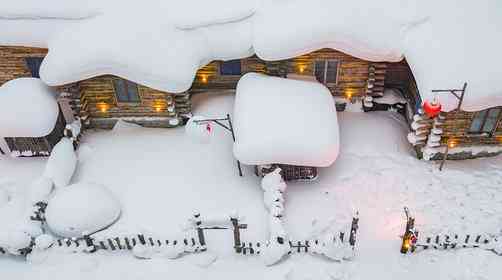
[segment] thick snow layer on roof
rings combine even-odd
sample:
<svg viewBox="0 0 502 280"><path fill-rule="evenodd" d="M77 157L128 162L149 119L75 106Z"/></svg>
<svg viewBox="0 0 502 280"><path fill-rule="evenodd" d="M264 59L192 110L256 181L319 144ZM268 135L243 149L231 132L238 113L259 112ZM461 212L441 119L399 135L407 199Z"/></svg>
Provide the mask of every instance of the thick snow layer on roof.
<svg viewBox="0 0 502 280"><path fill-rule="evenodd" d="M339 137L337 117L333 99L330 92L326 87L319 83L272 77L254 73L248 73L238 82L234 111L234 125L236 140L234 147L234 156L245 164L254 165L277 163L307 166L325 167L331 165L337 157L339 148Z"/></svg>
<svg viewBox="0 0 502 280"><path fill-rule="evenodd" d="M111 73L150 87L172 92L182 92L190 88L195 74L198 69L213 60L220 59L230 59L247 57L253 54L251 31L252 27L250 19L222 25L215 25L189 31L178 29L172 24L165 21L163 15L158 14L142 19L142 25L132 21L128 24L123 24L130 18L136 16L137 12L124 10L119 14L102 17L83 22L74 28L70 28L57 35L49 44L49 53L44 62L40 71L42 79L50 85L64 84L92 77ZM147 31L144 26L149 26ZM121 46L119 51L116 46Z"/></svg>
<svg viewBox="0 0 502 280"><path fill-rule="evenodd" d="M502 2L495 0L465 1L445 0L439 3L433 0L415 1L389 0L376 1L370 0L310 0L234 0L201 1L193 0L150 0L146 2L110 0L88 0L84 4L58 0L57 4L43 5L34 0L14 1L0 11L0 45L48 46L50 50L41 70L42 80L51 85L58 85L104 74L114 74L157 89L172 92L181 92L189 89L197 69L212 60L242 58L255 53L265 60L277 60L289 58L327 47L339 50L356 57L373 61L397 61L406 57L414 72L423 99L430 99L430 89L460 88L465 81L469 84L463 110L476 110L502 104L502 85L499 81L502 71L497 62L502 60L502 18L500 14ZM440 98L446 111L456 108L456 99L446 94Z"/></svg>
<svg viewBox="0 0 502 280"><path fill-rule="evenodd" d="M465 81L468 85L462 109L469 111L479 110L484 108L502 105L502 69L499 64L502 59L502 2L498 0L468 1L449 1L436 1L424 3L421 8L427 10L429 16L428 20L410 29L407 34L404 49L407 59L411 66L422 96L426 99L431 99L433 89L461 89ZM458 100L450 94L441 94L439 98L443 105L443 110L449 111L455 109L458 104Z"/></svg>
<svg viewBox="0 0 502 280"><path fill-rule="evenodd" d="M54 128L58 117L59 109L56 99L56 93L39 79L31 78L20 78L7 82L0 87L0 137L42 137L48 135Z"/></svg>
<svg viewBox="0 0 502 280"><path fill-rule="evenodd" d="M18 0L14 1L5 1L2 5L2 10L0 13L0 19L80 19L93 16L99 13L100 9L96 4L96 0L78 1L56 0L51 0L50 5L46 1L32 0Z"/></svg>
<svg viewBox="0 0 502 280"><path fill-rule="evenodd" d="M386 0L387 4L380 1L362 0L340 1L311 0L307 1L296 0L288 1L276 0L274 1L263 1L262 5L256 14L254 32L256 53L261 57L268 60L278 60L298 56L322 48L333 48L367 60L382 61L400 61L403 55L399 45L403 35L401 31L404 21L397 12L402 5L400 0Z"/></svg>

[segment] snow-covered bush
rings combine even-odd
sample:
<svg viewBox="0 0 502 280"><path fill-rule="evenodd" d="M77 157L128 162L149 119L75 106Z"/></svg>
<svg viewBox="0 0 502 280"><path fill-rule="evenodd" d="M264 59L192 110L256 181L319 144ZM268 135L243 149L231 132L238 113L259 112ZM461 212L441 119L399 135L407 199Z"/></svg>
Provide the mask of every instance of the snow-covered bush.
<svg viewBox="0 0 502 280"><path fill-rule="evenodd" d="M103 186L82 183L69 186L68 188L59 189L49 201L46 211L46 218L47 224L52 231L57 234L66 237L80 237L86 232L93 233L107 227L116 221L121 212L121 208L120 204L113 194Z"/></svg>
<svg viewBox="0 0 502 280"><path fill-rule="evenodd" d="M29 248L32 242L32 237L27 233L20 230L10 230L12 231L0 232L0 247L6 249L8 253L15 255L20 255L22 249Z"/></svg>
<svg viewBox="0 0 502 280"><path fill-rule="evenodd" d="M50 156L47 162L45 170L43 176L52 179L57 189L58 188L65 187L69 184L72 177L75 171L77 163L77 157L73 145L72 140L66 138L62 138L58 144L54 147Z"/></svg>

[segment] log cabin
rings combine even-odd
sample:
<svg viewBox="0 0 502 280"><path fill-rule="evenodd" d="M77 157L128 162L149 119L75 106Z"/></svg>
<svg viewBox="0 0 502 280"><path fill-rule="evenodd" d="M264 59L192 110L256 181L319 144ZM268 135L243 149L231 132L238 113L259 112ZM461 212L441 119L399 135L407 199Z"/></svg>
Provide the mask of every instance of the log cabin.
<svg viewBox="0 0 502 280"><path fill-rule="evenodd" d="M290 59L278 61L265 61L255 56L237 60L211 62L197 71L191 89L182 93L174 93L164 92L111 75L100 76L57 87L60 94L58 101L66 123L70 123L76 116L81 119L85 128L110 129L119 119L151 127L174 127L183 125L191 115L190 97L194 94L213 91L234 91L238 81L245 73L254 72L283 77L300 77L319 81L327 86L337 101L337 108L343 111L343 103L348 102L356 103L360 101L366 111L395 109L392 104L381 105L378 101L389 88L399 92L406 101L406 107L399 110L410 125L415 142L411 141L419 158L438 160L443 159L446 153L448 159L463 159L495 155L502 152L502 108L498 107L476 112L468 112L460 110L440 114L437 119L427 118L421 108L422 103L413 74L406 60L396 63L366 61L332 49L322 49ZM0 86L6 82L21 77L38 77L38 71L47 49L30 47L0 46ZM421 129L415 129L417 124Z"/></svg>

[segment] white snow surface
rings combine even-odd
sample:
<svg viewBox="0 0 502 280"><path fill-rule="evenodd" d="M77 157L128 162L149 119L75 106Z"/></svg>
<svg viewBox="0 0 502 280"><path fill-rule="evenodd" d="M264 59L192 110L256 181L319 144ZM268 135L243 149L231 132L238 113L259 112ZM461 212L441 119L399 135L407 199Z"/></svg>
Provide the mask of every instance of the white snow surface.
<svg viewBox="0 0 502 280"><path fill-rule="evenodd" d="M46 136L54 129L59 112L59 108L56 99L56 93L46 85L39 79L33 78L18 78L10 81L0 86L0 137L41 137Z"/></svg>
<svg viewBox="0 0 502 280"><path fill-rule="evenodd" d="M53 197L49 200L46 213L47 224L51 231L60 236L67 237L80 237L85 233L93 233L107 227L117 220L121 212L121 207L119 202L109 190L102 186L94 184L84 183L78 183L56 191Z"/></svg>
<svg viewBox="0 0 502 280"><path fill-rule="evenodd" d="M34 264L8 257L0 257L2 279L80 280L97 279L182 279L188 280L211 279L240 279L245 280L268 279L406 279L413 280L436 279L475 279L498 280L500 276L500 256L480 249L464 249L449 251L425 251L417 254L404 256L399 253L400 239L405 224L403 206L408 206L416 218L417 229L422 232L491 233L500 235L502 206L502 157L462 161L448 161L443 172L438 172L438 163L420 161L413 157L406 139L407 126L391 112L350 113L341 111L338 116L341 131L340 154L335 165L321 169L317 181L288 183L284 223L291 237L296 240L314 239L338 229L348 230L352 214L358 209L360 213L360 227L354 259L349 262L332 262L305 254L293 256L273 267L265 267L259 257L234 255L231 229L209 231L206 236L208 249L219 258L207 267L200 267L199 255L191 255L175 260L159 257L147 260L138 260L125 251L99 252L94 254L64 253L49 248L45 261ZM205 217L227 214L237 209L249 227L242 231L242 239L249 242L267 240L267 212L263 205L263 192L252 168L244 166L244 178L238 175L232 153L232 139L224 129L216 127L211 144L203 145L188 140L183 128L166 129L132 128L120 131L87 131L79 151L87 150L85 160L79 164L74 181L92 181L107 186L121 202L123 209L121 217L115 224L95 236L99 237L122 236L126 233L155 233L170 240L177 236L180 227L197 209ZM28 193L28 183L43 173L46 158L12 158L0 155L0 186L9 192L11 199L0 211L0 223L5 229L19 221ZM233 111L233 95L217 94L209 95L194 95L193 106L195 114L219 118Z"/></svg>
<svg viewBox="0 0 502 280"><path fill-rule="evenodd" d="M77 164L77 156L74 150L73 143L71 139L64 137L55 145L49 158L44 172L44 176L52 180L56 188L60 188L68 186L71 180L76 168Z"/></svg>
<svg viewBox="0 0 502 280"><path fill-rule="evenodd" d="M275 163L308 166L325 167L331 165L338 155L339 147L339 135L337 117L335 105L329 89L320 83L266 76L262 74L249 73L242 77L237 86L234 113L234 128L236 140L234 147L235 157L245 164L252 165L270 164Z"/></svg>
<svg viewBox="0 0 502 280"><path fill-rule="evenodd" d="M49 53L42 66L41 75L46 84L55 85L76 81L103 74L114 74L160 90L179 92L189 89L197 69L212 60L244 58L255 53L265 60L277 60L289 58L326 47L336 49L360 58L373 61L399 61L405 56L413 69L423 99L432 99L431 89L461 88L464 82L468 82L468 91L462 108L471 111L502 104L502 85L499 81L502 71L496 62L502 60L502 31L501 2L497 0L466 1L446 0L439 2L432 0L417 1L387 0L378 1L366 0L345 1L341 0L241 0L237 1L155 0L144 1L92 0L81 2L57 0L49 5L36 0L20 0L3 5L0 14L0 45L20 45L49 47ZM445 112L456 108L457 99L447 93L440 97Z"/></svg>

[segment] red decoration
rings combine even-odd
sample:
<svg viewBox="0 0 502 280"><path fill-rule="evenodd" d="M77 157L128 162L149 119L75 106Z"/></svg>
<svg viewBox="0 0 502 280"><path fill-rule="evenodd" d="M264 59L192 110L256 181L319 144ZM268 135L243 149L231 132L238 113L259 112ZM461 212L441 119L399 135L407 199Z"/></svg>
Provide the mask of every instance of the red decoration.
<svg viewBox="0 0 502 280"><path fill-rule="evenodd" d="M206 125L206 129L208 133L211 133L212 128L210 124L211 123L207 123Z"/></svg>
<svg viewBox="0 0 502 280"><path fill-rule="evenodd" d="M442 107L438 100L435 97L432 102L426 101L423 103L423 107L425 114L431 118L438 116L441 111Z"/></svg>

